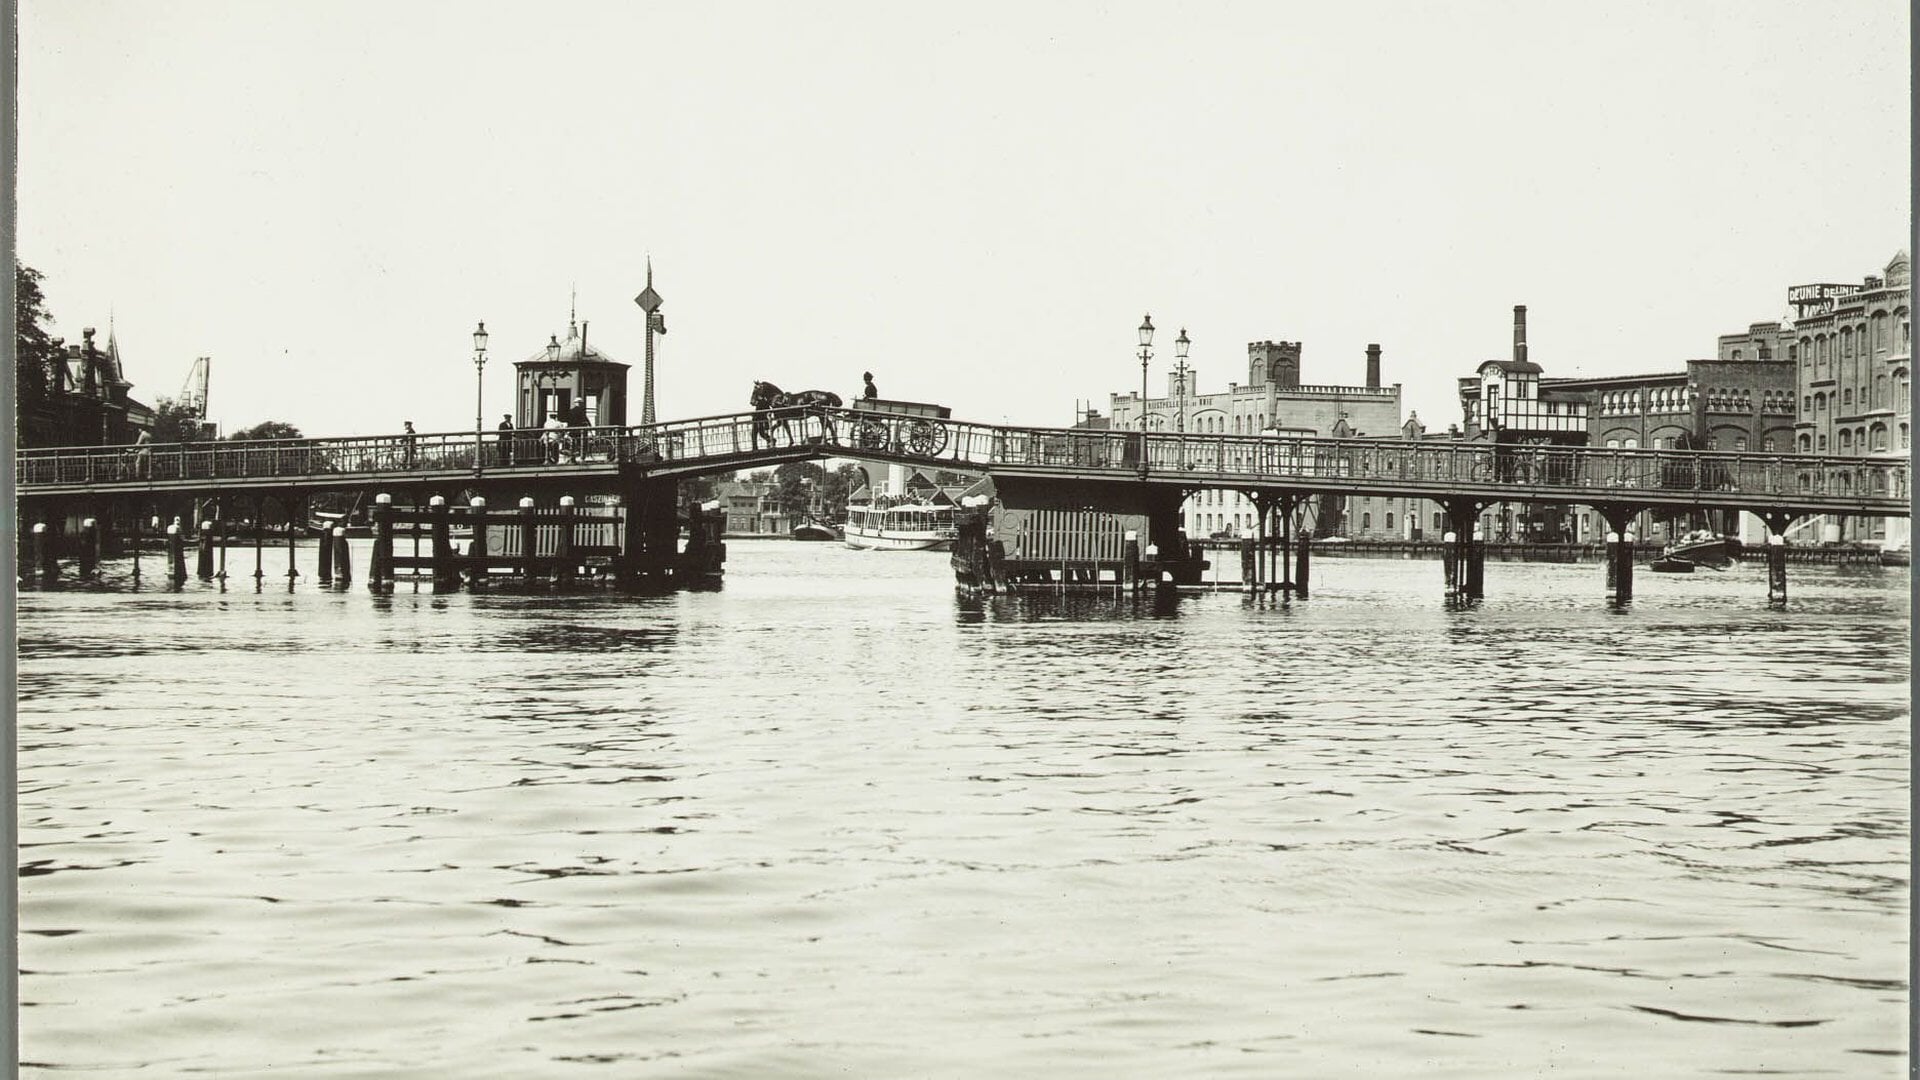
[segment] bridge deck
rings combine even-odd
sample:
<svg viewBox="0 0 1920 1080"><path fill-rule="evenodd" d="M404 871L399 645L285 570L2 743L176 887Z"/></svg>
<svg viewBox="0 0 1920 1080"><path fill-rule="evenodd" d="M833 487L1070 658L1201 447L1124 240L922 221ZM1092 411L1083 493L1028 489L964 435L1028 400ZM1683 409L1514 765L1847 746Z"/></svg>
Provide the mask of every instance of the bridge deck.
<svg viewBox="0 0 1920 1080"><path fill-rule="evenodd" d="M1909 516L1908 463L1902 458L1858 458L1738 452L1501 446L1461 440L1288 438L1004 426L810 407L767 418L745 413L634 427L569 429L555 442L534 431L513 435L461 433L23 450L16 457L20 499L165 491L198 492L341 488L425 483L574 482L584 487L640 478L670 478L767 467L795 460L840 457L1034 477L1214 488L1446 499Z"/></svg>

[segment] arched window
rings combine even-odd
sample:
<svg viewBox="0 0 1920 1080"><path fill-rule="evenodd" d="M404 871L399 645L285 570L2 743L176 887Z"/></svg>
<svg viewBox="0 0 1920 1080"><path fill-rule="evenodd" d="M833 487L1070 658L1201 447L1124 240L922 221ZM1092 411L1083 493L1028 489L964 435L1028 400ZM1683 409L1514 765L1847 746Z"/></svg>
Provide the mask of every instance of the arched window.
<svg viewBox="0 0 1920 1080"><path fill-rule="evenodd" d="M1385 514L1385 529L1390 532L1394 529L1394 514L1390 511Z"/></svg>
<svg viewBox="0 0 1920 1080"><path fill-rule="evenodd" d="M1851 387L1843 389L1843 406L1850 408L1853 403L1853 391Z"/></svg>
<svg viewBox="0 0 1920 1080"><path fill-rule="evenodd" d="M1371 515L1369 511L1362 514L1362 529L1365 530L1371 529Z"/></svg>
<svg viewBox="0 0 1920 1080"><path fill-rule="evenodd" d="M1888 431L1885 425L1877 423L1870 428L1871 448L1872 452L1882 452L1888 449L1887 440Z"/></svg>
<svg viewBox="0 0 1920 1080"><path fill-rule="evenodd" d="M1742 359L1742 350L1737 348L1732 351L1731 359L1737 361Z"/></svg>
<svg viewBox="0 0 1920 1080"><path fill-rule="evenodd" d="M1909 425L1906 423L1900 423L1898 427L1900 449L1905 450L1910 449L1909 434Z"/></svg>
<svg viewBox="0 0 1920 1080"><path fill-rule="evenodd" d="M1811 452L1812 446L1812 437L1807 434L1803 434L1797 437L1797 448L1800 453L1806 453Z"/></svg>
<svg viewBox="0 0 1920 1080"><path fill-rule="evenodd" d="M1437 511L1432 514L1432 528L1437 533L1441 532L1443 528L1443 514Z"/></svg>
<svg viewBox="0 0 1920 1080"><path fill-rule="evenodd" d="M1818 436L1818 444L1817 448L1818 452L1823 453L1827 452L1829 439L1825 433Z"/></svg>
<svg viewBox="0 0 1920 1080"><path fill-rule="evenodd" d="M1852 432L1847 429L1842 429L1839 434L1839 440L1838 442L1839 452L1844 455L1850 453L1852 449Z"/></svg>

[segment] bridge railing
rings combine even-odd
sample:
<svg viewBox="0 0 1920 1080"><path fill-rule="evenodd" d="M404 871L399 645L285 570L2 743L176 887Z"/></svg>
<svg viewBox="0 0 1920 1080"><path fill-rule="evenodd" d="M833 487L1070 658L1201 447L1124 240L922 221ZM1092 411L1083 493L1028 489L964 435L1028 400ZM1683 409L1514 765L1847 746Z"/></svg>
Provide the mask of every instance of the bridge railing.
<svg viewBox="0 0 1920 1080"><path fill-rule="evenodd" d="M485 432L477 444L472 432L22 450L16 455L19 487L133 482L287 478L471 470L477 448L483 472L595 463L651 464L738 460L749 466L763 447L818 446L831 455L835 446L963 468L1034 467L1113 474L1175 475L1201 483L1312 481L1356 481L1421 487L1506 489L1531 498L1562 492L1570 499L1631 498L1637 493L1691 492L1882 501L1904 511L1909 481L1906 459L1761 453L1500 445L1459 440L1336 439L1003 426L921 417L888 417L876 428L872 414L840 409L805 408L714 416L643 426Z"/></svg>

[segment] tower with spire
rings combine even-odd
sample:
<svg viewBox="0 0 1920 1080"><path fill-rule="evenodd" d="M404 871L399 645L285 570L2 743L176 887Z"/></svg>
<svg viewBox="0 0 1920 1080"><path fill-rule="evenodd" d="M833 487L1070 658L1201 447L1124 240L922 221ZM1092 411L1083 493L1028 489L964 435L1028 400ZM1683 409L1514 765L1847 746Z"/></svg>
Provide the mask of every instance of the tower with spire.
<svg viewBox="0 0 1920 1080"><path fill-rule="evenodd" d="M641 424L650 425L656 423L654 363L654 337L656 333L664 335L666 331L664 317L660 312L663 300L653 287L650 254L647 259L647 275L645 288L633 299L646 315L646 328L642 411Z"/></svg>

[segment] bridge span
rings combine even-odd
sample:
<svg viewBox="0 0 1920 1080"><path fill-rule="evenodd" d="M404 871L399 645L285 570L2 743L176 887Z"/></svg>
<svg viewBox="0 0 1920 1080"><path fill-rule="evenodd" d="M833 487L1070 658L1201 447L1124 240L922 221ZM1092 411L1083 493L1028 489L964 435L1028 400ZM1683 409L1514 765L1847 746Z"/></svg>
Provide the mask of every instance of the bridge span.
<svg viewBox="0 0 1920 1080"><path fill-rule="evenodd" d="M1748 510L1764 518L1830 514L1906 517L1910 512L1907 463L1901 459L1739 452L1512 446L1454 439L1352 439L1209 435L992 425L816 408L796 411L762 437L751 412L631 427L566 429L558 454L549 454L540 433L459 433L21 450L17 456L18 497L24 501L121 494L317 491L374 485L459 490L507 487L615 489L632 480L685 478L832 457L982 472L989 475L1075 482L1076 486L1145 485L1194 491L1221 488L1258 492L1428 498L1443 504L1456 501L1577 503L1601 507Z"/></svg>
<svg viewBox="0 0 1920 1080"><path fill-rule="evenodd" d="M1282 521L1317 494L1431 499L1445 509L1450 528L1465 543L1482 508L1500 502L1576 504L1594 507L1622 537L1640 511L1748 510L1766 522L1776 547L1794 520L1810 515L1910 516L1906 460L1769 453L1515 445L1456 439L1353 439L1174 433L999 425L811 406L766 413L749 412L634 426L510 432L458 433L22 450L16 455L20 522L56 520L79 509L112 517L112 506L234 496L297 505L322 491L387 492L423 505L434 495L459 508L472 498L615 494L630 508L628 551L672 547L678 480L813 459L839 458L976 472L991 476L1005 505L1139 513L1153 521L1147 541L1163 551L1179 543L1177 506L1195 491L1225 489L1244 492L1257 504L1262 539L1274 511ZM1784 596L1784 558L1774 569Z"/></svg>

